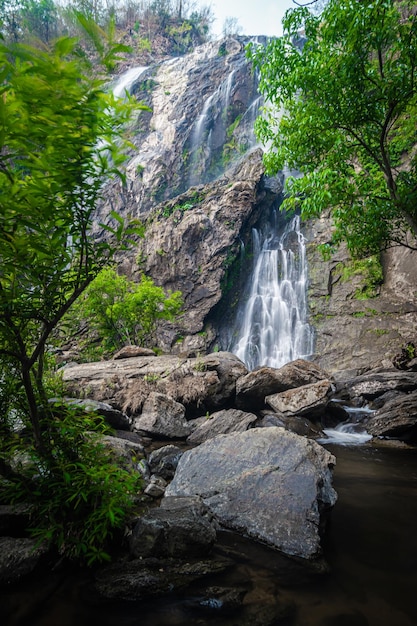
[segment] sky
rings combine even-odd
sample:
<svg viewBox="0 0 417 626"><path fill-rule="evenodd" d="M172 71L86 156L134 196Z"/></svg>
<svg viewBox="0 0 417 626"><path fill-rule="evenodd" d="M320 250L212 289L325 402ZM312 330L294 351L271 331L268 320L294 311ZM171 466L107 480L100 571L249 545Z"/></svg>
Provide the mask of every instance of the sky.
<svg viewBox="0 0 417 626"><path fill-rule="evenodd" d="M281 21L285 13L288 8L295 8L296 5L290 0L198 0L198 4L203 5L210 4L216 19L211 29L215 35L221 35L225 18L230 17L237 18L238 22L242 29L242 34L249 35L257 35L278 36L282 34Z"/></svg>

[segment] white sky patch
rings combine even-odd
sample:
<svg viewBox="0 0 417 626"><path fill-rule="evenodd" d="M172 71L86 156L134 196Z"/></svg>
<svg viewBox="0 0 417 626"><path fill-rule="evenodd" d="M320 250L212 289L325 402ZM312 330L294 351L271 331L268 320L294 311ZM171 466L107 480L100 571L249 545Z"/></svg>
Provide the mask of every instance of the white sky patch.
<svg viewBox="0 0 417 626"><path fill-rule="evenodd" d="M277 36L282 35L282 27L281 22L287 9L297 7L291 0L213 0L211 3L204 0L198 0L197 4L201 5L210 4L216 19L212 27L212 32L216 35L221 36L224 22L227 17L236 18L243 30L242 34L249 35L258 35Z"/></svg>

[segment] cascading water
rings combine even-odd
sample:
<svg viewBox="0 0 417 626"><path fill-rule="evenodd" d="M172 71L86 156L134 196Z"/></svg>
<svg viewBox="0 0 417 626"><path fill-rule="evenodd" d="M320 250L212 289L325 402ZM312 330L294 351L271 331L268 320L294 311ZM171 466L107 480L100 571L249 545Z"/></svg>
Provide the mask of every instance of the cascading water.
<svg viewBox="0 0 417 626"><path fill-rule="evenodd" d="M297 358L307 358L312 354L314 341L313 329L307 322L307 269L305 239L300 230L300 218L296 215L286 224L282 232L277 234L274 215L264 232L253 229L254 269L250 281L250 294L240 316L241 320L237 335L238 339L230 349L251 369L263 365L278 367Z"/></svg>
<svg viewBox="0 0 417 626"><path fill-rule="evenodd" d="M147 68L146 66L136 66L129 69L118 77L112 89L114 96L119 98L125 96L126 92L130 93L133 83L140 78L140 77Z"/></svg>
<svg viewBox="0 0 417 626"><path fill-rule="evenodd" d="M242 111L242 102L233 103L233 95L239 85L239 73L247 60L244 59L234 67L217 87L207 96L199 113L194 122L190 136L189 149L190 161L188 182L190 186L211 180L222 173L230 163L232 153L236 152L238 156L255 145L256 141L253 130L254 122L262 101L255 88L251 97Z"/></svg>

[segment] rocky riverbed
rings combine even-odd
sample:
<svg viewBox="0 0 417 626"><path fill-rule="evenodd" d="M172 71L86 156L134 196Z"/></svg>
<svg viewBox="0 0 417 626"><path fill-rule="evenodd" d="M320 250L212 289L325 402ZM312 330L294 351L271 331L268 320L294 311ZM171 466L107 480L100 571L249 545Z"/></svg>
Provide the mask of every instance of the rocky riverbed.
<svg viewBox="0 0 417 626"><path fill-rule="evenodd" d="M263 367L249 373L241 361L231 353L221 352L198 357L140 355L141 351L130 348L112 360L94 363L65 365L63 375L70 401L103 414L115 430L107 442L143 474L145 486L141 516L131 522L128 540L124 539L121 559L98 571L94 588L99 597L132 599L158 595L228 568L228 558L215 552L219 535L230 530L323 571L322 540L329 514L338 499L331 482L336 458L316 440L325 441L324 429L352 420L351 408L356 407L355 419L378 443L387 442L410 447L416 443L417 403L417 372L392 369L373 371L352 378L350 374L333 377L313 363L299 359L278 369ZM22 580L49 558L41 549L33 553L33 543L17 530L24 527L25 511L2 507L0 577L4 585Z"/></svg>

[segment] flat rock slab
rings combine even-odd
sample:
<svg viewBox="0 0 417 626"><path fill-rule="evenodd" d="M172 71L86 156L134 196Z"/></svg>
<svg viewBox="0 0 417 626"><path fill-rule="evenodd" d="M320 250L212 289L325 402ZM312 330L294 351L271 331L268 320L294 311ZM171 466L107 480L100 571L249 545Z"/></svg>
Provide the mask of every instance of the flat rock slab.
<svg viewBox="0 0 417 626"><path fill-rule="evenodd" d="M332 383L328 380L324 380L292 389L266 397L266 403L281 415L288 416L316 415L323 411L328 404L332 390Z"/></svg>
<svg viewBox="0 0 417 626"><path fill-rule="evenodd" d="M227 528L236 530L276 548L289 555L310 559L320 555L320 533L325 511L334 505L337 496L332 486L332 469L336 461L333 455L313 441L290 432L280 427L271 427L224 435L220 435L183 454L180 460L173 480L165 492L166 496L184 496L199 495L220 524Z"/></svg>

